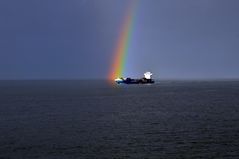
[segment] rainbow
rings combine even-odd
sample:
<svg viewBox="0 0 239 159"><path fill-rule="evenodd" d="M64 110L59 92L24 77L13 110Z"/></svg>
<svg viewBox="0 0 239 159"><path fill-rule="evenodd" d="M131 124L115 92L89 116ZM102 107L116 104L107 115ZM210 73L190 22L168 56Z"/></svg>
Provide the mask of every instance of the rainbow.
<svg viewBox="0 0 239 159"><path fill-rule="evenodd" d="M119 36L116 47L115 48L113 54L112 64L111 64L109 73L108 74L108 80L112 80L118 77L122 77L122 76L124 72L125 63L129 48L129 43L131 38L132 32L132 27L134 16L135 5L137 0L132 0L128 10L126 13L126 15L124 18L121 30L120 31Z"/></svg>

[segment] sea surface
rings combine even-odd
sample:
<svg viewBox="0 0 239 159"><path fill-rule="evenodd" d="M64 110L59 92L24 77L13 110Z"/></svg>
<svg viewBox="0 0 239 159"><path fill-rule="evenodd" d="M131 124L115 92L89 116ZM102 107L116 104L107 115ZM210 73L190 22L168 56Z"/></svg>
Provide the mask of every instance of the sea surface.
<svg viewBox="0 0 239 159"><path fill-rule="evenodd" d="M207 158L224 159L239 158L239 81L205 81L159 81L155 84L149 85L113 85L103 81L55 81L0 81L0 159L84 159L168 159Z"/></svg>

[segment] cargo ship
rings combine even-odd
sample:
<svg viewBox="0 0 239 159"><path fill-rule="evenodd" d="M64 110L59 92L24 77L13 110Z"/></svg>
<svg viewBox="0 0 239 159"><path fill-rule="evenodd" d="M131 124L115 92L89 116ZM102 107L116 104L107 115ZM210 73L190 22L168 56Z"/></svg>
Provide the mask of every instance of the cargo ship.
<svg viewBox="0 0 239 159"><path fill-rule="evenodd" d="M150 72L146 72L145 74L144 72L144 77L139 79L126 78L120 77L122 78L116 78L115 81L117 84L151 84L155 82L152 78L152 75L154 75Z"/></svg>

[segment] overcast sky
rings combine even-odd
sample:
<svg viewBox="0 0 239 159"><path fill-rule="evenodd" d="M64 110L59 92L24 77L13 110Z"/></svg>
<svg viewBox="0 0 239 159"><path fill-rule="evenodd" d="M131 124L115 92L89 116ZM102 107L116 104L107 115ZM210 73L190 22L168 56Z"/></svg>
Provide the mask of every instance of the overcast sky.
<svg viewBox="0 0 239 159"><path fill-rule="evenodd" d="M110 66L114 48L116 44L121 25L130 0L0 0L0 79L69 79L92 78L106 78ZM144 71L151 70L156 78L239 78L239 0L138 0L134 18L132 38L130 44L130 52L128 53L126 69L127 76L137 77L142 75Z"/></svg>

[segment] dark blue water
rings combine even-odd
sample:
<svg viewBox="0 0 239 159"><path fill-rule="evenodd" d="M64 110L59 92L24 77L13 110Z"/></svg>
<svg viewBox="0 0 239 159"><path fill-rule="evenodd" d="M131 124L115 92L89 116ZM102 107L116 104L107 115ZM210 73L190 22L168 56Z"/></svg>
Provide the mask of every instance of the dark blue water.
<svg viewBox="0 0 239 159"><path fill-rule="evenodd" d="M163 158L238 158L239 154L239 81L162 81L153 85L123 85L114 87L102 81L9 81L0 81L0 159L19 159L23 158L60 159L73 158L92 159L97 158L101 159L142 158L154 159Z"/></svg>

